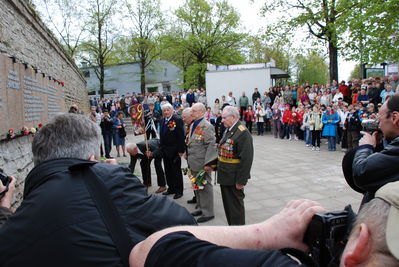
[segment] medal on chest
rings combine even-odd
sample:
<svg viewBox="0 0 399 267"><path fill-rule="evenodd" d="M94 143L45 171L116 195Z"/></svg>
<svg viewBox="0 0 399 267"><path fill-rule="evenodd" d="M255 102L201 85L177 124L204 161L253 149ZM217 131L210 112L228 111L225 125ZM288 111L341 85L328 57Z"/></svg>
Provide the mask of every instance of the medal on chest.
<svg viewBox="0 0 399 267"><path fill-rule="evenodd" d="M234 142L232 139L228 138L223 144L219 145L219 156L227 158L233 158L234 154L233 155L234 147Z"/></svg>

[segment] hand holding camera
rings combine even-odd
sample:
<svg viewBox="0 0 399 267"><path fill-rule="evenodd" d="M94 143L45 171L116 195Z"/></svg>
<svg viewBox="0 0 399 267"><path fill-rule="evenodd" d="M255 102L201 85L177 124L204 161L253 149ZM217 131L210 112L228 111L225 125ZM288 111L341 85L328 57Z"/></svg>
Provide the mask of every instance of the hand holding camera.
<svg viewBox="0 0 399 267"><path fill-rule="evenodd" d="M364 145L371 145L375 148L376 147L379 133L376 131L371 134L367 132L363 131L359 132L364 136L359 140L359 146Z"/></svg>
<svg viewBox="0 0 399 267"><path fill-rule="evenodd" d="M16 180L15 178L11 176L7 176L3 171L4 170L0 169L0 206L10 209L11 207L12 198L15 190L15 186Z"/></svg>

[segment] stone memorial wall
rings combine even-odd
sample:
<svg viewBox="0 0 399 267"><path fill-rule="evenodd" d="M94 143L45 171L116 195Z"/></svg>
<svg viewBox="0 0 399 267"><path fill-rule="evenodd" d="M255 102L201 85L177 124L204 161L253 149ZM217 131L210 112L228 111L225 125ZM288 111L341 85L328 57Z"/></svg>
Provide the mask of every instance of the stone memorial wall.
<svg viewBox="0 0 399 267"><path fill-rule="evenodd" d="M51 32L40 19L34 9L29 6L22 0L0 0L0 145L0 166L7 174L17 177L17 190L13 207L17 207L21 201L25 178L33 167L31 149L32 135L24 136L9 140L3 132L12 129L17 132L24 126L31 128L45 123L54 115L61 112L67 112L69 107L76 103L81 111L89 113L89 106L85 80L75 63L65 52L60 44Z"/></svg>
<svg viewBox="0 0 399 267"><path fill-rule="evenodd" d="M60 113L65 112L65 105L64 86L50 77L46 77L25 65L20 63L14 62L12 58L0 54L0 97L1 101L0 110L0 132L4 133L11 129L17 130L24 126L31 128L35 128L39 124L43 124L55 115ZM6 134L1 137L6 138Z"/></svg>

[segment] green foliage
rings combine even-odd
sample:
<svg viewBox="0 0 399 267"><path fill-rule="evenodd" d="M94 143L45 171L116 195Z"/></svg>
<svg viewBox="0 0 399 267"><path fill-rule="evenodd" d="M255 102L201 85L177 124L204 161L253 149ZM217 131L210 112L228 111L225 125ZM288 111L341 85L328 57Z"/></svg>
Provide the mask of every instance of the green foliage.
<svg viewBox="0 0 399 267"><path fill-rule="evenodd" d="M345 15L339 18L339 22L347 33L349 37L342 40L342 45L346 52L345 54L348 59L358 60L362 63L380 63L384 61L399 61L399 4L398 0L346 0L352 6Z"/></svg>
<svg viewBox="0 0 399 267"><path fill-rule="evenodd" d="M337 22L338 18L348 11L348 5L341 5L347 0L325 0L321 1L317 0L266 0L265 4L262 10L263 14L266 15L271 12L281 12L282 16L281 16L277 25L273 25L273 28L283 33L290 33L299 28L305 27L311 37L317 38L320 42L328 44L329 60L329 76L330 80L337 80L338 76L338 45L340 29L340 25Z"/></svg>
<svg viewBox="0 0 399 267"><path fill-rule="evenodd" d="M204 73L205 71L204 63L223 64L233 64L242 62L243 58L240 53L240 49L245 35L237 32L240 18L236 10L224 0L213 1L199 0L186 0L184 4L176 10L176 14L178 23L182 28L180 34L175 35L173 39L169 39L171 45L174 45L186 50L191 54L196 65L189 70L186 74L191 77L185 79L195 81L195 87L204 87L205 83ZM195 73L195 71L200 71L200 73Z"/></svg>
<svg viewBox="0 0 399 267"><path fill-rule="evenodd" d="M280 42L276 40L269 41L271 40L264 35L257 35L255 36L249 36L247 39L247 45L248 49L247 56L247 63L252 63L269 62L273 59L276 63L276 67L277 67L287 72L290 72L291 64L291 60L292 56L289 51L291 45L288 41L284 42Z"/></svg>
<svg viewBox="0 0 399 267"><path fill-rule="evenodd" d="M350 77L350 79L358 79L362 78L361 75L362 77L361 72L361 65L357 64L352 71Z"/></svg>
<svg viewBox="0 0 399 267"><path fill-rule="evenodd" d="M125 38L127 48L126 52L132 59L140 64L141 92L145 94L145 70L154 60L158 58L160 54L159 37L164 28L165 24L160 7L160 0L125 0L125 5L127 9L128 17L132 23L130 29L130 38L126 40Z"/></svg>
<svg viewBox="0 0 399 267"><path fill-rule="evenodd" d="M310 50L307 55L299 54L296 56L297 68L297 76L298 84L308 83L313 84L311 83L326 84L328 80L328 66L325 62L325 60L319 53L314 50Z"/></svg>

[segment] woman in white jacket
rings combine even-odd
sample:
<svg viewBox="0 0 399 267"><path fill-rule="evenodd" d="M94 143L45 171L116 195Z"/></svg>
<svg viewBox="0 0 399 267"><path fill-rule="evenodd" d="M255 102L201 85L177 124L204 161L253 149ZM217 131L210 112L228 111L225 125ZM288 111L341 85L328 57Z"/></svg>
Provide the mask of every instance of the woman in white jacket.
<svg viewBox="0 0 399 267"><path fill-rule="evenodd" d="M257 105L256 108L255 113L257 125L257 129L258 135L262 135L263 137L264 131L264 117L266 114L264 110L261 105Z"/></svg>

